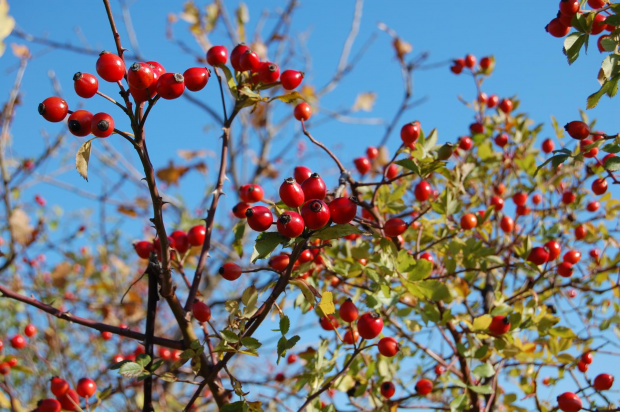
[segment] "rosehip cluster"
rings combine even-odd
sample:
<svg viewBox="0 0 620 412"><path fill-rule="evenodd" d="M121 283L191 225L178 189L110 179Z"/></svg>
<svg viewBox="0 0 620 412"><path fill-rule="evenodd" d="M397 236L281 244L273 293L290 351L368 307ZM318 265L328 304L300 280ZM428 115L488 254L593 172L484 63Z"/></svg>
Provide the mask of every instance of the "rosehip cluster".
<svg viewBox="0 0 620 412"><path fill-rule="evenodd" d="M75 389L71 388L67 381L58 377L53 377L50 381L50 389L55 398L44 399L39 401L37 407L36 412L60 412L61 410L72 411L76 411L81 410L80 405L80 397L86 400L95 394L97 387L95 382L89 378L83 378L79 380Z"/></svg>
<svg viewBox="0 0 620 412"><path fill-rule="evenodd" d="M493 69L494 63L494 58L489 56L482 57L479 62L476 70L476 66L477 60L475 56L471 54L467 54L464 58L460 58L453 60L453 63L450 69L454 74L460 74L465 67L473 72L479 71L485 73L489 73Z"/></svg>
<svg viewBox="0 0 620 412"><path fill-rule="evenodd" d="M185 231L179 230L172 232L168 239L169 248L182 256L192 247L200 247L203 245L206 234L206 227L203 225L198 225L193 227L186 233ZM134 248L138 256L142 259L148 259L151 253L154 252L160 257L161 251L161 245L158 237L152 241L147 241L145 240L134 243Z"/></svg>
<svg viewBox="0 0 620 412"><path fill-rule="evenodd" d="M354 159L354 164L358 172L363 176L372 171L381 163L381 159L379 157L379 150L375 147L371 146L366 149L366 156L362 156ZM397 177L399 172L399 169L397 165L393 163L390 163L384 167L384 175L387 180L391 180Z"/></svg>
<svg viewBox="0 0 620 412"><path fill-rule="evenodd" d="M545 26L545 30L551 35L558 38L562 38L569 34L575 20L579 14L590 13L595 13L591 29L589 34L593 35L597 35L605 30L611 32L615 29L616 26L605 24L606 15L597 11L608 4L608 0L588 0L588 4L593 11L585 11L580 9L580 0L561 0L559 4L559 9L556 17ZM602 44L602 40L611 36L605 35L598 38L598 47L600 52L604 52L605 50Z"/></svg>

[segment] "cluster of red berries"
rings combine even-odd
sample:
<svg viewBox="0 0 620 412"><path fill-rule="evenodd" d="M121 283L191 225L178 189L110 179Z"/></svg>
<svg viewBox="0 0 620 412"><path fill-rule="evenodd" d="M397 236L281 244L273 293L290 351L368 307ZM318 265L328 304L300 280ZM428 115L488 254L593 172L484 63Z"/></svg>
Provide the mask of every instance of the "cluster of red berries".
<svg viewBox="0 0 620 412"><path fill-rule="evenodd" d="M580 0L561 0L559 4L559 9L556 17L549 22L545 28L548 33L555 37L561 38L567 36L573 26L573 20L579 14L588 13L588 11L580 10ZM597 35L604 31L612 32L616 26L605 24L606 15L600 12L595 12L608 4L608 0L588 0L587 3L593 9L594 17L591 30L589 34L593 35ZM601 43L602 39L610 37L609 35L604 35L599 38L597 43L600 53L605 51Z"/></svg>
<svg viewBox="0 0 620 412"><path fill-rule="evenodd" d="M581 399L578 395L572 392L565 392L557 397L558 409L564 412L578 412L583 408ZM597 391L609 390L612 386L614 381L613 375L605 373L603 373L596 376L593 382L592 387ZM592 353L587 352L582 355L578 365L579 370L583 372L587 371L588 367L592 362Z"/></svg>
<svg viewBox="0 0 620 412"><path fill-rule="evenodd" d="M94 395L97 389L96 383L91 378L83 378L79 380L75 389L71 388L67 381L58 377L53 377L50 382L50 389L55 398L51 398L40 400L35 411L38 412L60 412L61 410L72 411L76 411L81 410L79 397L87 399Z"/></svg>
<svg viewBox="0 0 620 412"><path fill-rule="evenodd" d="M458 75L462 72L465 67L473 72L476 72L476 66L477 60L475 56L471 54L467 54L464 58L460 58L453 60L453 63L450 69L453 73ZM480 59L477 70L479 71L486 72L492 68L493 64L493 58L486 56Z"/></svg>
<svg viewBox="0 0 620 412"><path fill-rule="evenodd" d="M378 163L379 151L376 147L371 146L366 149L366 156L362 156L354 159L354 164L357 170L362 176L373 170ZM393 163L389 163L384 169L384 175L388 180L392 180L398 176L399 170L397 165ZM415 147L414 143L409 147L413 150Z"/></svg>
<svg viewBox="0 0 620 412"><path fill-rule="evenodd" d="M27 345L27 338L33 338L37 333L37 328L32 324L27 324L24 329L24 334L26 337L20 334L15 334L9 341L12 348L19 350L24 349ZM0 374L4 375L8 375L13 367L17 366L18 360L15 356L7 356L0 364ZM4 350L4 342L0 339L0 351Z"/></svg>
<svg viewBox="0 0 620 412"><path fill-rule="evenodd" d="M201 247L204 242L206 234L206 227L203 225L198 225L193 227L187 232L181 230L177 230L171 233L168 239L169 248L176 252L181 256L185 255L188 250L192 247ZM137 241L133 246L138 256L143 259L148 259L151 253L154 252L159 256L161 252L161 247L159 238L156 238L152 241Z"/></svg>

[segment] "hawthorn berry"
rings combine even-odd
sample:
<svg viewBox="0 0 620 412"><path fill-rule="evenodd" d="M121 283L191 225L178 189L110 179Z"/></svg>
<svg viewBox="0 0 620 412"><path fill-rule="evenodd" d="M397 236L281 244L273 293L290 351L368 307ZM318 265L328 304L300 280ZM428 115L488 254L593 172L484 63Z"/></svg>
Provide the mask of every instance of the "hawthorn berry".
<svg viewBox="0 0 620 412"><path fill-rule="evenodd" d="M513 108L513 102L509 99L502 99L500 103L499 104L499 109L503 112L507 114L511 112Z"/></svg>
<svg viewBox="0 0 620 412"><path fill-rule="evenodd" d="M47 121L54 122L62 122L68 113L68 107L67 102L63 99L57 96L53 96L47 98L42 102L38 106L38 110L39 114L43 116Z"/></svg>
<svg viewBox="0 0 620 412"><path fill-rule="evenodd" d="M285 70L280 76L280 80L282 85L284 89L288 90L292 90L298 87L301 83L304 77L304 73L299 71L291 70Z"/></svg>
<svg viewBox="0 0 620 412"><path fill-rule="evenodd" d="M162 360L167 360L171 359L172 355L172 351L168 348L163 347L159 347L158 353L160 358L164 359Z"/></svg>
<svg viewBox="0 0 620 412"><path fill-rule="evenodd" d="M168 100L176 99L182 95L185 89L185 84L183 75L179 73L163 73L159 78L156 85L157 94L162 98Z"/></svg>
<svg viewBox="0 0 620 412"><path fill-rule="evenodd" d="M355 216L357 212L357 204L347 197L340 197L332 200L328 205L332 221L337 224L346 224L351 222Z"/></svg>
<svg viewBox="0 0 620 412"><path fill-rule="evenodd" d="M240 219L244 219L246 217L245 214L247 210L250 206L248 203L244 202L238 202L232 209L234 216Z"/></svg>
<svg viewBox="0 0 620 412"><path fill-rule="evenodd" d="M174 239L174 243L175 249L179 254L184 255L190 247L188 237L185 232L181 230L178 230L171 233L170 237Z"/></svg>
<svg viewBox="0 0 620 412"><path fill-rule="evenodd" d="M390 180L394 179L398 176L399 170L397 165L393 163L391 163L385 170L384 174L386 179Z"/></svg>
<svg viewBox="0 0 620 412"><path fill-rule="evenodd" d="M586 147L592 144L593 144L593 140L589 139L584 139L579 142L580 148L580 150L585 158L591 158L595 157L598 153L598 149L597 147L593 147L589 149L586 149Z"/></svg>
<svg viewBox="0 0 620 412"><path fill-rule="evenodd" d="M489 98L487 100L487 107L490 108L494 108L499 102L499 98L496 94L489 96Z"/></svg>
<svg viewBox="0 0 620 412"><path fill-rule="evenodd" d="M492 59L489 57L485 56L480 59L479 65L482 70L486 70L490 68L492 64Z"/></svg>
<svg viewBox="0 0 620 412"><path fill-rule="evenodd" d="M409 145L415 142L418 138L421 130L419 121L415 121L406 124L402 127L400 133L401 139L405 145Z"/></svg>
<svg viewBox="0 0 620 412"><path fill-rule="evenodd" d="M419 258L422 259L426 260L434 264L434 260L433 256L429 253L427 252L423 252L425 253L420 254Z"/></svg>
<svg viewBox="0 0 620 412"><path fill-rule="evenodd" d="M579 412L582 408L582 404L581 400L575 393L569 392L565 392L557 397L558 407L561 411L566 412Z"/></svg>
<svg viewBox="0 0 620 412"><path fill-rule="evenodd" d="M7 375L10 373L11 369L11 367L9 363L7 362L0 362L0 374L3 375Z"/></svg>
<svg viewBox="0 0 620 412"><path fill-rule="evenodd" d="M476 62L476 58L473 54L469 54L465 56L464 61L464 66L469 68L473 68L475 66Z"/></svg>
<svg viewBox="0 0 620 412"><path fill-rule="evenodd" d="M417 200L421 202L428 200L430 196L432 193L432 187L427 181L423 180L418 183L414 189L414 194Z"/></svg>
<svg viewBox="0 0 620 412"><path fill-rule="evenodd" d="M573 192L569 191L565 191L562 195L562 203L568 205L572 203L576 200L576 196Z"/></svg>
<svg viewBox="0 0 620 412"><path fill-rule="evenodd" d="M63 410L72 411L79 411L79 398L77 392L70 388L65 393L57 398L61 405Z"/></svg>
<svg viewBox="0 0 620 412"><path fill-rule="evenodd" d="M603 13L599 13L595 15L594 20L592 24L592 28L590 34L595 35L597 35L607 28L607 26L605 23L606 17Z"/></svg>
<svg viewBox="0 0 620 412"><path fill-rule="evenodd" d="M243 43L240 43L234 47L230 54L230 61L232 66L235 71L245 71L241 69L241 58L246 51L250 50L249 46Z"/></svg>
<svg viewBox="0 0 620 412"><path fill-rule="evenodd" d="M295 167L293 176L294 176L296 182L301 185L304 181L312 175L312 170L304 166L298 166L296 167Z"/></svg>
<svg viewBox="0 0 620 412"><path fill-rule="evenodd" d="M270 62L263 62L260 66L257 72L258 74L259 81L265 84L275 83L279 79L280 75L279 67L274 63Z"/></svg>
<svg viewBox="0 0 620 412"><path fill-rule="evenodd" d="M500 147L505 147L508 142L509 139L507 134L503 133L498 135L497 135L494 140L495 143Z"/></svg>
<svg viewBox="0 0 620 412"><path fill-rule="evenodd" d="M91 120L90 129L91 133L97 137L105 138L111 135L114 131L114 120L110 115L106 113L101 112L94 115Z"/></svg>
<svg viewBox="0 0 620 412"><path fill-rule="evenodd" d="M347 331L343 337L343 342L346 344L354 344L359 338L359 334L357 330L353 330L353 333L351 330L347 330Z"/></svg>
<svg viewBox="0 0 620 412"><path fill-rule="evenodd" d="M392 397L395 393L395 386L392 382L388 381L386 381L381 384L380 388L380 392L382 396L388 399Z"/></svg>
<svg viewBox="0 0 620 412"><path fill-rule="evenodd" d="M93 116L92 113L86 110L77 110L70 115L68 119L68 128L71 133L76 136L83 137L89 135L91 132L91 125Z"/></svg>
<svg viewBox="0 0 620 412"><path fill-rule="evenodd" d="M305 199L303 191L299 183L296 182L294 178L290 177L285 179L280 187L279 191L279 195L281 199L287 206L292 208L296 208L300 206L304 203Z"/></svg>
<svg viewBox="0 0 620 412"><path fill-rule="evenodd" d="M532 248L527 258L527 261L531 262L536 265L541 265L545 263L549 260L549 253L545 248L541 247L536 247Z"/></svg>
<svg viewBox="0 0 620 412"><path fill-rule="evenodd" d="M339 324L337 320L334 315L331 314L326 317L324 316L320 318L320 322L319 322L322 329L329 331L330 330L334 330L339 327Z"/></svg>
<svg viewBox="0 0 620 412"><path fill-rule="evenodd" d="M446 370L445 367L440 364L436 364L434 369L435 373L437 376L441 376L445 371Z"/></svg>
<svg viewBox="0 0 620 412"><path fill-rule="evenodd" d="M463 136L459 138L458 146L461 150L466 151L470 150L473 145L473 143L472 139L468 136Z"/></svg>
<svg viewBox="0 0 620 412"><path fill-rule="evenodd" d="M108 331L102 331L101 334L102 339L106 341L111 339L112 337L112 333Z"/></svg>
<svg viewBox="0 0 620 412"><path fill-rule="evenodd" d="M577 264L580 260L581 256L581 252L574 250L570 250L564 255L563 259L565 262L569 262L573 264Z"/></svg>
<svg viewBox="0 0 620 412"><path fill-rule="evenodd" d="M229 262L221 266L218 272L223 278L230 281L234 281L240 277L242 273L242 268L234 262Z"/></svg>
<svg viewBox="0 0 620 412"><path fill-rule="evenodd" d="M210 77L210 72L207 68L201 67L193 67L186 70L183 74L185 86L189 91L196 92L202 90L207 84Z"/></svg>
<svg viewBox="0 0 620 412"><path fill-rule="evenodd" d="M510 330L511 325L509 320L507 316L502 315L498 315L493 317L491 322L488 328L491 333L495 335L502 335L506 333Z"/></svg>
<svg viewBox="0 0 620 412"><path fill-rule="evenodd" d="M326 197L327 189L325 183L318 173L313 173L301 183L301 187L306 201L315 199L322 200Z"/></svg>
<svg viewBox="0 0 620 412"><path fill-rule="evenodd" d="M480 134L484 133L484 126L483 124L479 122L475 122L470 125L470 132L473 134Z"/></svg>
<svg viewBox="0 0 620 412"><path fill-rule="evenodd" d="M478 222L477 217L472 213L468 213L464 215L463 215L460 220L460 225L463 230L470 230L476 227Z"/></svg>
<svg viewBox="0 0 620 412"><path fill-rule="evenodd" d="M587 233L586 229L584 225L580 225L576 227L574 231L576 240L581 240L585 237Z"/></svg>
<svg viewBox="0 0 620 412"><path fill-rule="evenodd" d="M91 98L97 93L98 89L98 79L93 75L89 73L76 72L73 77L74 85L74 89L77 95L83 98Z"/></svg>
<svg viewBox="0 0 620 412"><path fill-rule="evenodd" d="M284 382L285 380L285 375L281 372L277 374L276 375L274 379L278 382Z"/></svg>
<svg viewBox="0 0 620 412"><path fill-rule="evenodd" d="M501 197L494 195L493 195L490 200L490 205L497 211L499 211L503 209L504 205L504 201Z"/></svg>
<svg viewBox="0 0 620 412"><path fill-rule="evenodd" d="M137 62L131 65L127 73L127 82L131 88L139 90L143 90L149 88L153 85L155 80L153 68L149 64L145 63L139 63Z"/></svg>
<svg viewBox="0 0 620 412"><path fill-rule="evenodd" d="M561 0L559 4L559 11L564 14L575 14L579 11L580 7L580 3L579 0Z"/></svg>
<svg viewBox="0 0 620 412"><path fill-rule="evenodd" d="M586 352L581 355L580 360L582 362L589 365L590 364L592 364L593 360L593 354L590 352Z"/></svg>
<svg viewBox="0 0 620 412"><path fill-rule="evenodd" d="M297 261L297 263L301 264L306 263L312 261L314 258L314 256L310 249L306 249L301 252Z"/></svg>
<svg viewBox="0 0 620 412"><path fill-rule="evenodd" d="M379 154L379 150L375 147L371 146L369 146L366 151L366 154L368 158L372 160L373 159L377 158Z"/></svg>
<svg viewBox="0 0 620 412"><path fill-rule="evenodd" d="M592 182L592 184L591 188L593 193L597 195L601 195L605 193L607 191L608 185L607 181L606 180L602 178L598 178Z"/></svg>
<svg viewBox="0 0 620 412"><path fill-rule="evenodd" d="M53 377L50 381L50 389L53 395L57 397L59 397L65 394L69 389L69 385L67 381L61 378L57 377Z"/></svg>
<svg viewBox="0 0 620 412"><path fill-rule="evenodd" d="M567 35L570 31L570 26L566 26L561 19L556 17L549 22L545 27L545 30L554 37L561 38Z"/></svg>
<svg viewBox="0 0 620 412"><path fill-rule="evenodd" d="M402 219L398 218L391 218L385 222L384 227L384 231L387 236L392 237L397 237L406 231L408 226Z"/></svg>
<svg viewBox="0 0 620 412"><path fill-rule="evenodd" d="M211 47L207 52L206 58L209 65L214 66L218 66L225 65L227 61L228 57L228 52L226 47L221 45L217 45Z"/></svg>
<svg viewBox="0 0 620 412"><path fill-rule="evenodd" d="M99 76L106 81L115 83L123 79L125 75L125 64L122 58L117 55L104 50L100 55L96 63L96 70Z"/></svg>
<svg viewBox="0 0 620 412"><path fill-rule="evenodd" d="M378 336L381 332L383 328L383 321L379 314L375 312L368 312L359 317L357 321L357 329L360 336L364 339L373 339Z"/></svg>
<svg viewBox="0 0 620 412"><path fill-rule="evenodd" d="M249 203L254 203L258 202L263 199L264 192L261 186L256 184L247 184L240 187L239 190L239 195L242 201Z"/></svg>
<svg viewBox="0 0 620 412"><path fill-rule="evenodd" d="M549 139L545 139L547 140L544 140L542 145L542 149L544 153L551 153L554 149L554 144L553 140Z"/></svg>
<svg viewBox="0 0 620 412"><path fill-rule="evenodd" d="M306 202L301 209L301 215L307 227L312 230L317 230L325 226L330 219L330 211L328 206L321 200L317 199L313 199Z"/></svg>
<svg viewBox="0 0 620 412"><path fill-rule="evenodd" d="M542 196L539 194L534 194L532 197L532 202L535 206L536 205L540 204L542 200Z"/></svg>
<svg viewBox="0 0 620 412"><path fill-rule="evenodd" d="M31 338L35 336L37 332L37 328L32 324L30 323L26 325L24 329L24 333L27 337Z"/></svg>
<svg viewBox="0 0 620 412"><path fill-rule="evenodd" d="M358 318L358 313L359 315L358 309L351 299L347 299L339 308L339 315L342 320L346 322L350 323L354 321Z"/></svg>
<svg viewBox="0 0 620 412"><path fill-rule="evenodd" d="M358 172L362 175L366 174L371 169L371 165L370 160L366 157L361 157L354 159L354 163Z"/></svg>
<svg viewBox="0 0 620 412"><path fill-rule="evenodd" d="M557 266L556 270L559 275L566 278L571 277L573 273L573 268L571 263L567 262L562 262Z"/></svg>
<svg viewBox="0 0 620 412"><path fill-rule="evenodd" d="M206 234L206 227L203 225L198 225L191 228L187 233L187 239L190 245L195 247L198 246L202 246L204 242Z"/></svg>
<svg viewBox="0 0 620 412"><path fill-rule="evenodd" d="M253 230L261 232L266 231L272 225L273 221L273 217L271 211L267 207L263 206L252 206L246 210L247 223Z"/></svg>
<svg viewBox="0 0 620 412"><path fill-rule="evenodd" d="M586 138L590 135L590 130L588 126L585 122L581 121L573 121L566 124L564 128L571 137L578 140L582 140Z"/></svg>
<svg viewBox="0 0 620 412"><path fill-rule="evenodd" d="M296 354L289 354L287 358L287 364L292 364L296 362L298 358Z"/></svg>
<svg viewBox="0 0 620 412"><path fill-rule="evenodd" d="M593 387L598 391L607 390L611 388L613 384L614 380L614 377L610 374L603 373L596 376L593 383Z"/></svg>
<svg viewBox="0 0 620 412"><path fill-rule="evenodd" d="M194 317L198 322L203 323L208 321L211 317L211 311L209 306L202 301L196 300L192 306L192 312Z"/></svg>
<svg viewBox="0 0 620 412"><path fill-rule="evenodd" d="M511 232L514 228L514 221L511 217L504 215L500 221L500 228L506 233Z"/></svg>
<svg viewBox="0 0 620 412"><path fill-rule="evenodd" d="M600 207L600 202L596 201L591 201L586 205L586 209L590 212L596 212Z"/></svg>
<svg viewBox="0 0 620 412"><path fill-rule="evenodd" d="M239 62L239 71L246 71L251 70L249 71L255 72L260 69L262 62L261 64L260 58L258 54L248 49L241 56Z"/></svg>
<svg viewBox="0 0 620 412"><path fill-rule="evenodd" d="M76 387L76 391L80 397L85 398L89 398L95 394L97 388L96 384L92 379L88 378L81 378L78 382Z"/></svg>
<svg viewBox="0 0 620 412"><path fill-rule="evenodd" d="M277 221L277 229L280 234L286 237L291 238L295 238L299 236L303 233L304 227L304 221L300 215L296 212L292 211L287 211L280 215Z"/></svg>
<svg viewBox="0 0 620 412"><path fill-rule="evenodd" d="M305 102L300 102L302 103L297 104L294 109L294 117L299 121L308 121L312 114L312 112L311 108L309 104Z"/></svg>
<svg viewBox="0 0 620 412"><path fill-rule="evenodd" d="M282 254L271 257L269 261L269 266L275 270L277 271L281 271L285 270L288 266L290 261L290 258L288 254Z"/></svg>
<svg viewBox="0 0 620 412"><path fill-rule="evenodd" d="M381 355L388 357L393 357L398 353L399 349L399 344L394 338L390 337L383 337L378 343L378 349Z"/></svg>
<svg viewBox="0 0 620 412"><path fill-rule="evenodd" d="M577 365L578 370L583 373L587 372L588 368L589 370L589 365L582 361L579 361Z"/></svg>
<svg viewBox="0 0 620 412"><path fill-rule="evenodd" d="M10 342L12 347L16 349L20 349L24 348L27 344L26 340L22 335L16 334L11 338Z"/></svg>
<svg viewBox="0 0 620 412"><path fill-rule="evenodd" d="M56 399L50 398L46 398L48 399L43 399L38 402L37 405L36 411L39 412L61 412L62 408L62 406L58 400Z"/></svg>
<svg viewBox="0 0 620 412"><path fill-rule="evenodd" d="M512 198L513 202L518 206L524 206L527 201L528 196L526 193L522 192L517 192L519 193L514 194Z"/></svg>
<svg viewBox="0 0 620 412"><path fill-rule="evenodd" d="M150 255L150 254L154 249L153 244L152 242L144 241L140 241L133 244L135 250L138 256L143 259L148 259Z"/></svg>

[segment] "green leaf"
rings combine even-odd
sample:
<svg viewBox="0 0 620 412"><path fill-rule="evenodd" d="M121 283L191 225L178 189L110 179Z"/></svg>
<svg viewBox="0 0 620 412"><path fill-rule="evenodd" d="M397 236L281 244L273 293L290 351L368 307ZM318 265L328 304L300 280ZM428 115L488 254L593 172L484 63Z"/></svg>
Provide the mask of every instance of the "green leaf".
<svg viewBox="0 0 620 412"><path fill-rule="evenodd" d="M239 257L243 257L243 244L242 240L245 233L246 223L245 221L239 221L233 228L234 240L232 244L233 247L239 256Z"/></svg>
<svg viewBox="0 0 620 412"><path fill-rule="evenodd" d="M139 354L136 358L136 363L143 367L146 367L149 363L151 360L150 356L149 356L146 354Z"/></svg>
<svg viewBox="0 0 620 412"><path fill-rule="evenodd" d="M233 332L229 330L224 330L220 331L221 336L228 342L234 343L238 343L239 341L239 337Z"/></svg>
<svg viewBox="0 0 620 412"><path fill-rule="evenodd" d="M486 314L481 316L474 319L473 325L473 329L477 331L486 331L491 323L492 319L491 315Z"/></svg>
<svg viewBox="0 0 620 412"><path fill-rule="evenodd" d="M130 362L132 362L128 360L124 360L113 364L110 366L109 367L110 370L114 370L118 369L124 365L125 364Z"/></svg>
<svg viewBox="0 0 620 412"><path fill-rule="evenodd" d="M226 78L228 87L232 95L236 100L237 98L237 87L234 76L233 75L230 70L226 65L221 65L223 66L218 66L217 69L221 69L223 71Z"/></svg>
<svg viewBox="0 0 620 412"><path fill-rule="evenodd" d="M255 338L251 337L245 337L241 339L241 343L246 347L252 349L257 349L261 347L262 343Z"/></svg>
<svg viewBox="0 0 620 412"><path fill-rule="evenodd" d="M567 36L564 42L564 47L563 51L567 57L569 64L571 64L577 60L581 47L585 44L586 38L589 36L586 34L574 33L568 36Z"/></svg>
<svg viewBox="0 0 620 412"><path fill-rule="evenodd" d="M283 95L274 96L267 101L270 102L277 99L286 103L295 103L300 100L304 100L303 96L298 92L297 91L293 91L293 92Z"/></svg>
<svg viewBox="0 0 620 412"><path fill-rule="evenodd" d="M410 159L403 159L401 160L395 162L395 163L409 170L413 171L416 175L420 176L421 175L421 171L419 166L418 165L414 160Z"/></svg>
<svg viewBox="0 0 620 412"><path fill-rule="evenodd" d="M597 106L598 103L600 99L609 89L611 85L608 81L605 81L605 82L598 91L594 93L587 98L587 109L591 109Z"/></svg>
<svg viewBox="0 0 620 412"><path fill-rule="evenodd" d="M562 326L556 326L558 327L554 327L549 330L549 334L555 336L563 338L575 338L576 336L572 330L570 328Z"/></svg>
<svg viewBox="0 0 620 412"><path fill-rule="evenodd" d="M468 404L468 399L467 395L463 394L462 394L453 399L450 403L450 411L453 412L460 412L464 411Z"/></svg>
<svg viewBox="0 0 620 412"><path fill-rule="evenodd" d="M175 382L177 381L177 377L173 374L170 372L166 372L162 374L157 377L167 382Z"/></svg>
<svg viewBox="0 0 620 412"><path fill-rule="evenodd" d="M620 145L609 143L611 144L607 144L600 149L608 153L616 153L620 152Z"/></svg>
<svg viewBox="0 0 620 412"><path fill-rule="evenodd" d="M542 168L549 163L551 163L553 168L557 168L557 166L567 160L570 156L571 155L561 154L559 155L555 155L549 158L543 163L537 167L535 173L534 171L534 176L538 175L537 174L540 170Z"/></svg>
<svg viewBox="0 0 620 412"><path fill-rule="evenodd" d="M342 224L340 225L336 225L324 228L312 234L311 239L329 240L333 239L337 239L353 234L362 234L366 233L356 227L350 224Z"/></svg>
<svg viewBox="0 0 620 412"><path fill-rule="evenodd" d="M428 278L431 274L433 267L433 263L432 263L425 259L418 259L415 263L413 267L408 272L407 277L409 281L419 281Z"/></svg>
<svg viewBox="0 0 620 412"><path fill-rule="evenodd" d="M405 285L409 292L413 295L420 298L425 298L434 301L450 301L451 297L450 293L446 285L439 281L435 280L424 280L426 281L414 282L407 282Z"/></svg>
<svg viewBox="0 0 620 412"><path fill-rule="evenodd" d="M280 325L280 331L282 335L284 335L289 332L290 326L290 321L288 317L289 316L284 316L280 318L279 327Z"/></svg>
<svg viewBox="0 0 620 412"><path fill-rule="evenodd" d="M295 335L288 340L285 345L286 349L292 349L300 339L301 338L297 335Z"/></svg>
<svg viewBox="0 0 620 412"><path fill-rule="evenodd" d="M476 392L480 394L489 394L493 393L493 390L491 386L487 385L478 386L468 385L468 388L475 392Z"/></svg>
<svg viewBox="0 0 620 412"><path fill-rule="evenodd" d="M241 299L243 303L246 307L251 307L255 306L256 302L257 302L258 294L256 287L252 284L251 286L245 289L242 295Z"/></svg>
<svg viewBox="0 0 620 412"><path fill-rule="evenodd" d="M134 378L139 376L140 375L144 372L144 368L140 365L134 362L127 362L120 367L119 372L122 376L130 378Z"/></svg>
<svg viewBox="0 0 620 412"><path fill-rule="evenodd" d="M220 409L221 412L246 412L246 408L247 404L245 401L238 401L236 402L235 402L223 405Z"/></svg>
<svg viewBox="0 0 620 412"><path fill-rule="evenodd" d="M614 172L615 172L620 170L620 157L610 157L605 161L604 168L609 171Z"/></svg>
<svg viewBox="0 0 620 412"><path fill-rule="evenodd" d="M492 365L488 363L484 363L476 367L472 372L477 378L487 378L492 376L495 375L495 371Z"/></svg>
<svg viewBox="0 0 620 412"><path fill-rule="evenodd" d="M276 232L262 232L257 238L251 258L251 262L254 263L256 260L266 258L275 250L278 245L287 243L289 239L286 238Z"/></svg>
<svg viewBox="0 0 620 412"><path fill-rule="evenodd" d="M76 168L79 174L88 182L87 173L88 167L91 151L91 143L94 138L83 143L78 150L76 154Z"/></svg>

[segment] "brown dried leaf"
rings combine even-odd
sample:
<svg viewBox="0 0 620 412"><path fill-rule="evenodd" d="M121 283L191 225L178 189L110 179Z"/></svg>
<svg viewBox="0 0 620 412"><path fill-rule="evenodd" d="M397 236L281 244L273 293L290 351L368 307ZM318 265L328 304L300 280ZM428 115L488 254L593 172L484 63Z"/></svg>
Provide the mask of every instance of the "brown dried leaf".
<svg viewBox="0 0 620 412"><path fill-rule="evenodd" d="M205 158L210 155L213 155L213 152L209 151L205 149L201 150L188 150L180 149L177 151L177 155L185 160L189 162L196 158Z"/></svg>
<svg viewBox="0 0 620 412"><path fill-rule="evenodd" d="M64 288L67 283L67 276L71 273L73 265L70 263L65 261L66 262L62 262L55 267L51 273L52 283L53 286L59 288Z"/></svg>
<svg viewBox="0 0 620 412"><path fill-rule="evenodd" d="M370 92L366 92L364 93L360 93L357 97L352 109L354 112L359 111L364 111L368 112L372 111L372 109L376 100L376 93Z"/></svg>
<svg viewBox="0 0 620 412"><path fill-rule="evenodd" d="M170 160L169 166L165 168L158 170L156 174L158 178L167 184L172 185L178 185L179 179L190 169L187 167L179 166L175 166Z"/></svg>
<svg viewBox="0 0 620 412"><path fill-rule="evenodd" d="M412 51L412 45L409 43L403 40L398 37L396 37L393 41L393 46L397 54L398 59L402 62L404 58L404 56Z"/></svg>
<svg viewBox="0 0 620 412"><path fill-rule="evenodd" d="M92 139L82 144L79 149L76 155L76 168L79 173L84 179L88 181L87 174L88 166L91 150L91 143Z"/></svg>
<svg viewBox="0 0 620 412"><path fill-rule="evenodd" d="M29 244L32 239L33 233L34 228L30 224L29 218L27 214L21 209L14 209L9 220L9 228L14 241L21 245L25 245Z"/></svg>
<svg viewBox="0 0 620 412"><path fill-rule="evenodd" d="M12 51L15 56L19 58L23 58L27 59L31 57L31 55L27 46L23 45L19 45L15 43L11 43L11 45Z"/></svg>
<svg viewBox="0 0 620 412"><path fill-rule="evenodd" d="M203 162L199 162L193 166L194 169L203 174L206 174L208 169L207 170L207 165Z"/></svg>
<svg viewBox="0 0 620 412"><path fill-rule="evenodd" d="M130 217L137 217L138 215L134 208L127 206L119 206L117 210L120 213Z"/></svg>

